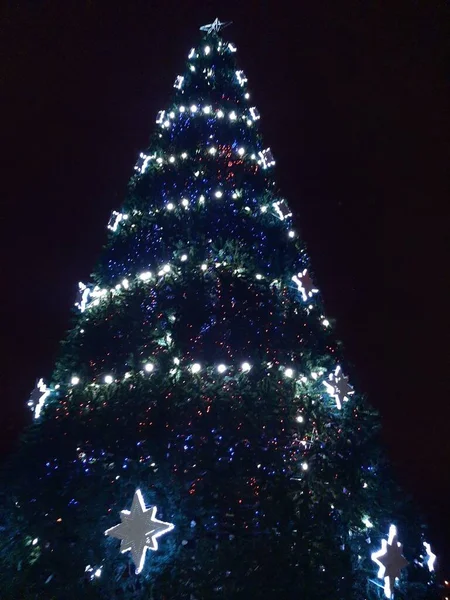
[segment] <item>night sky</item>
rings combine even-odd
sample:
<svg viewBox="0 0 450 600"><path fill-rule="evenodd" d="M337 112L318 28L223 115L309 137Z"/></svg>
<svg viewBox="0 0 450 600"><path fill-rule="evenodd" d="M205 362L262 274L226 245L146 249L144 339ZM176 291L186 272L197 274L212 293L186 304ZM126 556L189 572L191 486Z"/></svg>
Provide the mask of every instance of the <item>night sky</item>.
<svg viewBox="0 0 450 600"><path fill-rule="evenodd" d="M445 575L450 579L450 440L449 337L448 196L449 85L445 70L449 55L450 5L446 2L414 2L312 1L282 2L122 1L34 2L4 2L0 12L0 58L1 204L2 292L1 303L2 381L0 425L0 455L10 452L29 414L26 402L37 377L49 377L59 344L69 326L78 280L86 281L106 239L106 226L111 210L119 208L134 164L155 126L156 112L167 105L175 76L183 70L189 48L199 42L198 26L218 18L233 21L224 36L238 46L238 61L248 77L250 90L261 115L261 130L276 159L276 178L297 217L297 227L306 241L318 283L351 365L351 381L381 413L387 449L402 483L414 495L432 526L432 541L446 564Z"/></svg>

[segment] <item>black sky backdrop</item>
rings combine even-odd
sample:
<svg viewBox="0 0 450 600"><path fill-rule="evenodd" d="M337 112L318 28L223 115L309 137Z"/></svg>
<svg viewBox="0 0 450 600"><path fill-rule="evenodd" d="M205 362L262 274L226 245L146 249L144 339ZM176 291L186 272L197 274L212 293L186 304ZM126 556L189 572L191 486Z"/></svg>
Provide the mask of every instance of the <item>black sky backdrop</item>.
<svg viewBox="0 0 450 600"><path fill-rule="evenodd" d="M449 124L448 43L450 10L448 2L354 2L350 0L297 2L114 1L4 2L0 8L1 237L1 318L2 368L0 404L0 455L9 454L29 416L26 402L37 377L50 376L58 345L69 325L78 280L86 281L106 238L106 224L112 209L119 208L134 164L155 126L155 115L169 100L175 75L182 71L189 48L199 42L198 27L215 19L234 21L224 35L238 46L238 61L249 79L249 88L261 114L261 130L277 161L277 181L297 216L297 226L307 243L329 316L337 319L337 335L343 340L352 369L351 380L381 412L387 449L405 488L413 493L431 523L434 547L441 553L447 579L450 572L450 439L449 340L448 195Z"/></svg>

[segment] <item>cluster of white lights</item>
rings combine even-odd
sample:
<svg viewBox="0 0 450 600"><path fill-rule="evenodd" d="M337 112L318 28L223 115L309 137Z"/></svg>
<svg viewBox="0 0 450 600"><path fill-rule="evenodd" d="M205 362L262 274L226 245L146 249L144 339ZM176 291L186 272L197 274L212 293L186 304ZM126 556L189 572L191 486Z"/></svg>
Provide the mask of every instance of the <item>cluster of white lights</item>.
<svg viewBox="0 0 450 600"><path fill-rule="evenodd" d="M220 119L224 118L226 114L222 108L213 109L211 105L206 105L200 108L195 102L188 107L181 105L178 108L178 112L182 114L186 113L190 113L191 116L196 115L207 115ZM243 111L239 117L237 112L233 110L228 113L228 118L232 121L242 120L246 122L247 126L252 126L254 122L260 118L260 114L255 107L251 107L248 111ZM165 128L171 127L172 122L176 117L176 112L173 110L167 113L165 110L160 110L157 114L156 123ZM192 68L195 69L195 68L192 64Z"/></svg>
<svg viewBox="0 0 450 600"><path fill-rule="evenodd" d="M177 162L177 156L172 154L168 156L157 156L156 153L150 156L141 153L138 162L135 167L136 171L142 175L153 160L159 167L165 164L171 164L173 165ZM265 169L275 165L270 149L258 152L258 156L254 153L246 155L252 160L256 162ZM118 223L123 219L126 220L129 215L123 215L114 211L113 216L108 224L109 229L116 231ZM204 154L209 154L214 156L218 152L216 146L211 146L206 149ZM245 148L239 147L236 151L237 155L242 158L246 153ZM190 155L184 150L178 157L179 159L184 160ZM228 117L232 120L236 118L236 115L233 110Z"/></svg>
<svg viewBox="0 0 450 600"><path fill-rule="evenodd" d="M102 568L96 568L96 569L90 565L87 565L85 569L85 573L89 573L90 575L90 579L98 578L100 577L102 572Z"/></svg>
<svg viewBox="0 0 450 600"><path fill-rule="evenodd" d="M35 410L35 419L39 418L46 399L52 392L41 379L32 393L30 400L28 404ZM154 372L157 368L153 362L148 362L143 365L142 371L132 372L128 371L124 373L122 380L125 381L134 375L136 376L149 374ZM103 376L102 380L103 384L108 385L121 382L121 378L109 373ZM222 374L235 371L233 366L221 363L213 368L217 373ZM291 379L295 377L295 370L291 367L279 367L280 371L286 378ZM193 374L199 374L203 369L200 363L194 362L185 367ZM249 361L243 361L236 370L242 373L249 373L253 367ZM310 375L312 380L317 381L325 375L325 371L312 371ZM78 375L73 374L70 380L71 387L78 386L82 381ZM309 381L307 377L303 375L299 375L295 380L296 384L304 384ZM180 359L176 357L172 360L176 368L182 368ZM86 385L90 385L97 387L101 384L97 381L91 383L83 382ZM304 420L303 416L299 414L296 418L297 423L302 423ZM269 369L273 368L273 363L269 362L264 365ZM55 390L59 390L60 386L59 384L55 386ZM177 372L172 369L170 373ZM212 367L204 367L208 370Z"/></svg>

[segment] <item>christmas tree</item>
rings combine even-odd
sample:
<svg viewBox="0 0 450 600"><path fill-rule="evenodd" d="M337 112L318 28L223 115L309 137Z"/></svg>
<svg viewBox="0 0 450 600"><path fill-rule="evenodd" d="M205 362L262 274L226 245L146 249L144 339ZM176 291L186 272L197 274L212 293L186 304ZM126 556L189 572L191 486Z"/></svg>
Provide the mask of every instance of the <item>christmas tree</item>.
<svg viewBox="0 0 450 600"><path fill-rule="evenodd" d="M0 517L0 587L2 599L61 598L202 600L295 598L352 600L386 598L415 600L436 598L433 576L435 558L424 528L411 503L395 483L382 452L378 416L349 382L349 369L325 312L306 250L294 227L291 212L274 181L274 157L259 133L260 116L248 91L246 74L235 65L235 46L221 38L225 24L217 20L203 27L201 42L189 52L185 73L176 77L171 103L157 114L156 130L147 150L140 154L122 208L110 215L108 241L89 283L80 285L73 326L64 342L51 381L38 381L29 401L35 420L3 475Z"/></svg>

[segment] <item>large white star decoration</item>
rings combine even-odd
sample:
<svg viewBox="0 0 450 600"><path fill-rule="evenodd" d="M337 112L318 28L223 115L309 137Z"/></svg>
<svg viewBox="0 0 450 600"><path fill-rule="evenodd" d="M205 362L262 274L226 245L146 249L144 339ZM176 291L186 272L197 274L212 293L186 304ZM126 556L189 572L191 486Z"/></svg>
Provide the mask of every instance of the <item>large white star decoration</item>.
<svg viewBox="0 0 450 600"><path fill-rule="evenodd" d="M430 572L434 572L434 566L436 559L436 555L432 552L430 543L424 542L424 546L426 550L426 553L428 558L427 565Z"/></svg>
<svg viewBox="0 0 450 600"><path fill-rule="evenodd" d="M292 277L292 281L293 281L297 284L298 288L302 295L302 299L305 301L313 295L319 291L316 287L312 281L307 269L304 269L303 271Z"/></svg>
<svg viewBox="0 0 450 600"><path fill-rule="evenodd" d="M44 405L45 401L52 391L47 387L42 378L36 382L35 387L32 392L29 399L28 404L35 414L35 419L39 418L42 409Z"/></svg>
<svg viewBox="0 0 450 600"><path fill-rule="evenodd" d="M210 34L214 32L218 33L220 30L231 24L231 20L230 22L222 22L217 18L216 18L213 23L208 24L204 25L199 28L202 31L204 31Z"/></svg>
<svg viewBox="0 0 450 600"><path fill-rule="evenodd" d="M378 577L385 580L384 593L387 598L392 598L392 590L396 579L400 576L401 570L409 564L402 553L403 546L398 541L396 526L392 525L390 527L388 540L383 539L381 548L378 552L372 553L371 558L379 567Z"/></svg>
<svg viewBox="0 0 450 600"><path fill-rule="evenodd" d="M348 377L343 375L340 366L337 366L334 372L329 375L328 380L323 382L330 396L334 397L339 411L342 407L342 401L348 401L348 396L354 393L352 386L348 382Z"/></svg>
<svg viewBox="0 0 450 600"><path fill-rule="evenodd" d="M164 522L155 518L157 510L156 505L146 510L144 500L141 491L136 489L132 504L131 511L124 510L120 511L121 523L105 531L105 535L107 535L121 540L120 551L123 553L131 550L132 559L136 567L136 574L139 574L143 568L147 549L156 551L158 548L157 538L166 533L174 529L174 524Z"/></svg>

